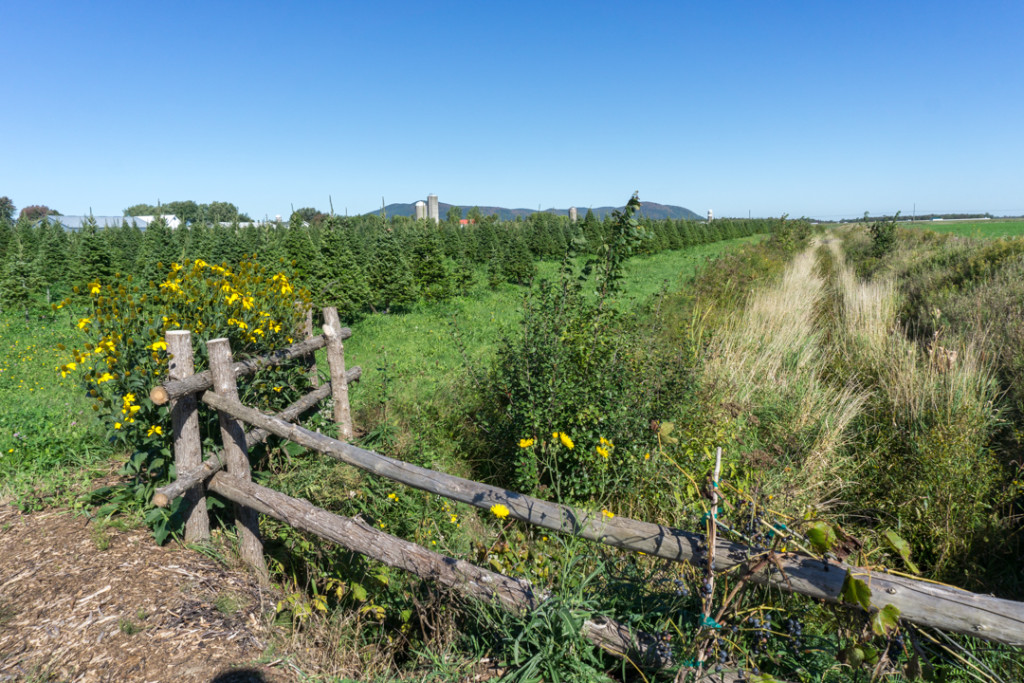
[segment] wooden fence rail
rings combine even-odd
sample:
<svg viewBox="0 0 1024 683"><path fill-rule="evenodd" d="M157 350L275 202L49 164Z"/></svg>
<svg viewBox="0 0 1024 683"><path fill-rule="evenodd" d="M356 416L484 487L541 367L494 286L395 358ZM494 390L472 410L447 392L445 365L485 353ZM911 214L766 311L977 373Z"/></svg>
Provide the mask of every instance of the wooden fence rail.
<svg viewBox="0 0 1024 683"><path fill-rule="evenodd" d="M510 516L529 524L673 561L699 563L704 536L670 527L567 506L412 465L312 431L291 423L328 393L334 397L334 416L344 437L352 433L347 385L359 377L358 367L346 372L341 341L351 336L349 328L341 328L334 309L324 309L324 333L260 358L232 364L226 339L209 342L211 370L189 376L177 376L150 392L154 402L175 400L175 455L179 457L179 425L188 422L178 411L195 411L195 402L186 400L201 391L201 402L219 411L226 450L203 461L191 453L188 467L178 462L179 480L158 490L153 503L164 506L180 495L208 488L236 503L240 537L253 539L244 557L262 573L263 561L250 512L265 514L383 562L439 582L470 596L496 599L515 610L536 606L537 598L526 583L433 552L369 527L359 520L341 517L251 482L244 453L257 440L273 434L379 476L486 510L499 503L508 508ZM744 545L719 540L713 547L718 570L746 572L752 581L839 604L847 575L864 581L871 590L871 611L894 605L906 621L1013 645L1024 645L1024 604L976 594L932 582L865 569L793 553L776 553L772 564L756 561L764 554ZM326 345L332 381L273 417L240 403L233 389L234 377L305 356ZM631 633L623 626L611 620L587 625L586 636L606 649L658 667L668 664L649 635ZM242 423L257 428L245 435ZM182 454L196 446L181 443Z"/></svg>
<svg viewBox="0 0 1024 683"><path fill-rule="evenodd" d="M163 508L180 495L190 496L190 502L201 498L189 495L203 484L234 503L241 556L265 582L267 573L258 532L257 513L265 514L394 567L398 567L451 588L470 597L497 601L512 610L527 610L540 604L529 584L432 551L370 527L360 520L340 517L303 501L252 483L246 449L273 433L259 427L244 434L244 421L225 411L218 411L225 450L203 460L195 455L200 446L193 393L203 391L239 406L235 377L293 359L305 359L310 351L327 346L332 381L307 394L274 417L287 424L330 394L334 399L334 417L342 434L352 432L347 386L362 375L358 367L345 371L342 340L351 336L351 331L340 327L335 309L324 309L324 333L267 356L232 364L228 339L208 341L210 370L192 376L190 335L185 330L166 333L183 361L167 382L153 389L150 396L173 401L174 425L196 422L195 430L175 430L175 457L179 473L176 481L156 490L152 503ZM606 650L654 669L672 664L671 655L661 650L654 636L634 632L612 619L586 620L583 635ZM189 539L198 509L186 510L186 541L202 540L209 537L208 519L202 514L202 528ZM182 454L198 464L182 467Z"/></svg>

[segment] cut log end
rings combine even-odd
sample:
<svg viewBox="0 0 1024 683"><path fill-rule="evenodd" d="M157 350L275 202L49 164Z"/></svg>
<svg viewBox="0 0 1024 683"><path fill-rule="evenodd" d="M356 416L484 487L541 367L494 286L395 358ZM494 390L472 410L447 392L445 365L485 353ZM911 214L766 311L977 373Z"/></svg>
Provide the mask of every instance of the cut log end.
<svg viewBox="0 0 1024 683"><path fill-rule="evenodd" d="M162 386L155 386L150 392L150 400L157 405L163 405L167 403L169 399L168 391Z"/></svg>
<svg viewBox="0 0 1024 683"><path fill-rule="evenodd" d="M154 506L162 508L166 508L169 504L170 500L166 494L160 493L156 493L153 497L152 502Z"/></svg>

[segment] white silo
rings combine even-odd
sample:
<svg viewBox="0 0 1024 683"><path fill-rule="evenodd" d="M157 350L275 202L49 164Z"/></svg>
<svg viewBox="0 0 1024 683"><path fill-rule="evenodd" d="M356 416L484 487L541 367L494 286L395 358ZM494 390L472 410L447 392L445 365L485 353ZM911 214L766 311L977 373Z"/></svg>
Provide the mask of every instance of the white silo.
<svg viewBox="0 0 1024 683"><path fill-rule="evenodd" d="M429 194L427 200L427 218L432 219L435 223L439 223L439 211L438 196L434 194Z"/></svg>
<svg viewBox="0 0 1024 683"><path fill-rule="evenodd" d="M427 206L425 202L421 200L414 203L414 214L415 220L422 220L427 218Z"/></svg>

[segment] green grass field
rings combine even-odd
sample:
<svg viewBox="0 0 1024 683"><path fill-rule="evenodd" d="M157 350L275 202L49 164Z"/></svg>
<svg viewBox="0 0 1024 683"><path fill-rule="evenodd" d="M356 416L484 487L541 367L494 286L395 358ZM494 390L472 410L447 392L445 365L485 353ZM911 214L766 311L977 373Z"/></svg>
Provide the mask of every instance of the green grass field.
<svg viewBox="0 0 1024 683"><path fill-rule="evenodd" d="M946 233L972 237L989 238L995 238L1020 235L1024 234L1024 220L990 220L986 221L937 221L907 222L901 223L901 227L929 230L940 233Z"/></svg>

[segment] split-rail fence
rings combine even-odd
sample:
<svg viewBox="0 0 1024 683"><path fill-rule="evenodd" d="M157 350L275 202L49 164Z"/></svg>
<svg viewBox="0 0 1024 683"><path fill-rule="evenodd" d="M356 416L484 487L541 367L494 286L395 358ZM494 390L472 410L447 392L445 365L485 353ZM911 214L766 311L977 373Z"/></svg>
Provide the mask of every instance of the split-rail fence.
<svg viewBox="0 0 1024 683"><path fill-rule="evenodd" d="M563 505L406 463L354 445L347 385L361 378L361 368L345 369L343 341L353 333L341 326L335 308L324 308L323 334L312 337L311 318L307 318L307 339L264 356L233 362L228 339L208 340L209 370L194 374L190 332L178 330L165 333L170 360L169 380L153 388L149 396L157 405L171 402L177 480L157 491L152 502L164 508L176 497L185 495L185 541L198 543L210 537L204 494L210 490L233 502L242 559L265 581L268 575L257 524L260 513L394 567L400 568L474 598L497 601L512 610L529 610L544 600L530 584L433 551L370 526L361 519L340 516L252 482L247 449L272 434L383 478L486 510L500 503L508 509L510 517L536 526L663 559L701 566L704 535L661 525ZM838 604L847 574L868 584L871 612L895 605L904 621L1011 645L1024 646L1024 604L958 589L946 585L791 552L774 553L771 563L757 561L764 556L745 545L719 540L710 548L720 572L738 570L754 582ZM235 378L297 359L310 367L311 354L326 346L330 380L275 416L240 403ZM585 636L608 651L653 668L672 664L650 634L632 632L624 625L606 618L585 623ZM218 411L224 450L203 459L199 434L197 400ZM341 439L334 439L295 424L299 417L329 395L333 397L333 414Z"/></svg>

